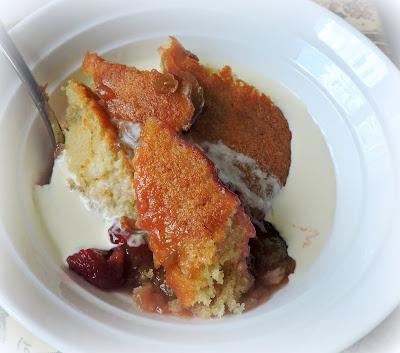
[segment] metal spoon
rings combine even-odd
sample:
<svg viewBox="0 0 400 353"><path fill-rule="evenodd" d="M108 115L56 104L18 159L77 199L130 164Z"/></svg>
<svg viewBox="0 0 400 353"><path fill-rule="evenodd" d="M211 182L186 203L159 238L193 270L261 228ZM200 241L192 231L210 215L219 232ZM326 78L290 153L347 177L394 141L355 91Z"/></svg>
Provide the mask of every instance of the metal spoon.
<svg viewBox="0 0 400 353"><path fill-rule="evenodd" d="M40 86L35 79L32 73L14 43L3 24L0 21L0 48L11 64L29 93L41 116L49 133L54 150L61 147L64 143L64 135L54 112L50 106L48 101L48 97L45 91L45 88Z"/></svg>

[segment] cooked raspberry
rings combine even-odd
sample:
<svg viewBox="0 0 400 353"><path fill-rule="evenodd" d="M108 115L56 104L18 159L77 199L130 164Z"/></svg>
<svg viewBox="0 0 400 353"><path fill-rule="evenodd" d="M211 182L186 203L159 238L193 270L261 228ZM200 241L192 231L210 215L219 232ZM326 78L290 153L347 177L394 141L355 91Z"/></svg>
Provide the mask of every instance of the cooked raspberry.
<svg viewBox="0 0 400 353"><path fill-rule="evenodd" d="M104 289L110 289L120 287L126 280L124 276L125 250L121 247L117 247L109 251L103 251L92 249L82 249L77 253L68 257L67 261L69 268L84 278L90 283L99 288Z"/></svg>
<svg viewBox="0 0 400 353"><path fill-rule="evenodd" d="M115 289L125 285L132 286L137 286L141 284L142 277L142 273L152 268L153 264L152 254L147 245L142 245L138 247L132 247L124 244L107 251L92 249L84 249L66 258L70 269L87 280L90 284L102 289Z"/></svg>

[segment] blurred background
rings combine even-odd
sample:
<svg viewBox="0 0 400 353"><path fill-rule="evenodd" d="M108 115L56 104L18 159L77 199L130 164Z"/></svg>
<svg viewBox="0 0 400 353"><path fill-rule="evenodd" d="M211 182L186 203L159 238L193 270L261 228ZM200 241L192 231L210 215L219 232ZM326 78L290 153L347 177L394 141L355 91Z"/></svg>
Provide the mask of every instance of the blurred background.
<svg viewBox="0 0 400 353"><path fill-rule="evenodd" d="M400 68L400 0L315 0L313 1L335 13L351 24L370 39Z"/></svg>

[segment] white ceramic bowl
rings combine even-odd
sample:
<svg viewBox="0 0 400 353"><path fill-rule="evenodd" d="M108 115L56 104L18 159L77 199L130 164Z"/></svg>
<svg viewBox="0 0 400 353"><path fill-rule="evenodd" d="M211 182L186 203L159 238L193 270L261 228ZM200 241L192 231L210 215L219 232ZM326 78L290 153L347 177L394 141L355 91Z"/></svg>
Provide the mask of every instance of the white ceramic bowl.
<svg viewBox="0 0 400 353"><path fill-rule="evenodd" d="M266 304L243 315L208 321L176 319L139 313L117 296L109 296L73 281L55 261L52 249L43 241L32 199L32 187L45 171L51 153L44 129L28 97L4 59L0 57L1 78L0 85L0 166L1 172L0 197L0 302L13 315L35 333L64 352L131 352L262 352L333 352L344 348L368 332L388 314L400 300L400 286L397 276L400 263L399 212L400 120L400 75L387 58L364 37L338 18L310 2L293 2L205 0L199 2L154 0L99 2L57 1L39 10L12 29L11 33L40 82L48 82L50 94L79 67L83 52L89 50L104 53L131 50L135 60L142 60L171 34L176 35L202 57L221 57L221 63L241 63L279 82L301 99L324 135L334 163L336 179L336 209L332 233L321 254L308 271L291 283ZM61 95L55 94L51 101L59 115L64 107Z"/></svg>

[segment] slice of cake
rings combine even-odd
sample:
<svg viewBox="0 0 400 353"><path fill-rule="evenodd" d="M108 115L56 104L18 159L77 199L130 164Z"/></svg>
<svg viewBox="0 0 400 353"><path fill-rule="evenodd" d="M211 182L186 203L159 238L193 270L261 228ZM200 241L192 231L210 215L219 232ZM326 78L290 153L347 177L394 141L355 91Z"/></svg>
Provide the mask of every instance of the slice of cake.
<svg viewBox="0 0 400 353"><path fill-rule="evenodd" d="M147 119L143 126L140 139L141 143L136 151L133 164L135 169L134 186L137 198L137 226L145 230L149 233L155 268L164 267L166 275L166 281L184 308L190 308L201 316L221 316L226 312L241 312L245 307L239 302L241 295L251 287L253 279L247 268L246 259L249 253L248 240L254 236L255 231L248 217L240 206L239 198L223 186L217 177L214 166L199 148L183 140L163 123L155 119Z"/></svg>
<svg viewBox="0 0 400 353"><path fill-rule="evenodd" d="M88 87L75 81L69 81L66 90L68 105L64 122L65 150L69 169L75 177L74 184L86 197L93 205L110 217L118 217L125 216L135 218L135 204L133 194L133 172L127 148L119 141L117 129L111 122L107 113L99 103L99 99Z"/></svg>
<svg viewBox="0 0 400 353"><path fill-rule="evenodd" d="M262 220L268 207L268 200L280 186L285 185L289 170L291 158L291 134L287 121L279 108L266 95L261 93L254 87L234 77L229 66L225 66L219 71L214 71L202 65L197 57L188 51L174 38L170 36L170 41L166 47L160 49L163 72L170 73L183 80L186 76L194 77L203 89L205 102L203 110L185 138L199 145L207 155L218 167L221 179L240 196L242 202L255 218Z"/></svg>
<svg viewBox="0 0 400 353"><path fill-rule="evenodd" d="M178 81L171 73L161 73L154 69L150 71L143 71L124 65L111 63L106 61L95 53L89 53L85 55L82 68L84 72L93 78L97 92L104 101L107 109L113 118L142 123L149 117L158 118L176 131L189 129L195 117L201 109L203 100L201 87L186 83L187 79ZM191 98L195 99L194 104Z"/></svg>
<svg viewBox="0 0 400 353"><path fill-rule="evenodd" d="M133 298L137 306L145 311L185 316L220 317L227 313L239 313L260 303L287 282L296 265L288 254L285 242L271 225L262 222L270 199L278 188L285 184L290 164L290 146L291 134L284 116L271 100L251 86L233 77L229 66L216 73L201 65L197 57L183 48L175 39L171 38L170 47L161 50L164 74L155 70L143 71L123 65L107 62L96 54L86 54L81 70L93 77L94 91L76 81L69 81L66 90L68 105L64 124L66 161L72 174L71 185L81 191L89 202L114 221L108 231L110 241L116 245L112 250L84 249L66 259L70 268L95 286L104 289L126 288L133 291ZM255 229L239 200L259 226ZM197 114L200 118L192 125Z"/></svg>

